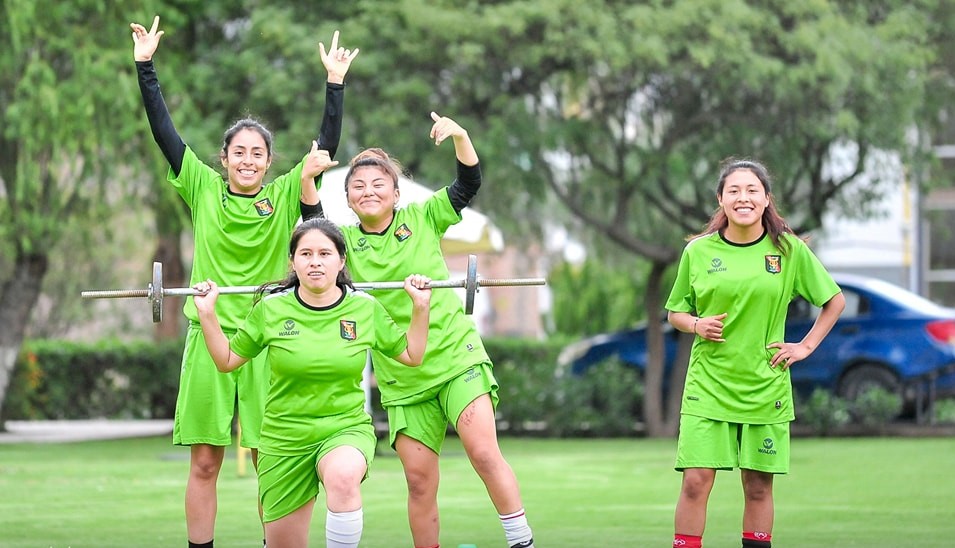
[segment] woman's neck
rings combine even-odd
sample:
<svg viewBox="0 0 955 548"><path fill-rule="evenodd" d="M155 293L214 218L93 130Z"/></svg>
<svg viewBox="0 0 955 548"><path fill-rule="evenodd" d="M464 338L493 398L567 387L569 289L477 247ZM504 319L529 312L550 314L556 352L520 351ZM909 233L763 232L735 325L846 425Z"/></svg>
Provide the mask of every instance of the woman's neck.
<svg viewBox="0 0 955 548"><path fill-rule="evenodd" d="M764 227L760 224L755 224L748 226L741 226L729 224L723 231L723 237L728 241L737 244L745 244L757 241L762 237L765 232Z"/></svg>
<svg viewBox="0 0 955 548"><path fill-rule="evenodd" d="M342 294L342 289L337 284L320 291L311 290L301 285L297 288L299 297L302 301L310 306L320 308L331 306L341 298Z"/></svg>
<svg viewBox="0 0 955 548"><path fill-rule="evenodd" d="M383 233L390 225L395 217L393 212L381 218L372 218L368 217L359 219L362 230L368 233Z"/></svg>

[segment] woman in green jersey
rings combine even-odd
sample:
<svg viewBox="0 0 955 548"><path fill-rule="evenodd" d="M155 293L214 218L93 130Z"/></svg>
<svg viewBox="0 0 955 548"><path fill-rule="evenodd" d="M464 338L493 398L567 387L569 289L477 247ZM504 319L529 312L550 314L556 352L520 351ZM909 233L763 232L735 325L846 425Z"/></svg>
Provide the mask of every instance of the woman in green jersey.
<svg viewBox="0 0 955 548"><path fill-rule="evenodd" d="M326 544L329 548L357 547L363 526L360 486L372 461L377 440L370 415L365 410L364 392L360 385L369 348L395 359L404 367L420 365L427 342L431 290L426 288L430 279L420 275L406 276L404 286L411 316L407 332L396 324L378 300L354 289L345 267L345 242L340 231L330 220L310 219L295 229L290 242L291 273L284 281L271 285L267 295L258 300L231 340L224 334L214 309L219 287L209 279L194 286L205 295L195 297L204 339L218 370L227 374L259 354L267 354L271 377L261 431L258 468L260 502L263 508L267 546L307 548L309 526L319 486L324 485L327 505Z"/></svg>
<svg viewBox="0 0 955 548"><path fill-rule="evenodd" d="M300 217L300 209L319 202L315 183L322 172L333 165L341 131L345 74L358 52L338 47L338 31L334 35L328 53L320 42L321 60L327 70L326 103L319 136L293 170L263 184L272 160L272 138L267 129L253 119L242 119L225 132L219 158L226 176L204 162L179 136L163 99L152 58L164 33L156 16L150 29L131 23L135 62L145 111L156 142L170 165L168 180L190 208L195 243L191 277L192 283L210 278L228 285L253 285L285 275L287 264L286 249L291 232ZM251 448L254 463L268 381L263 358L231 375L219 375L205 348L193 299L185 299L184 312L190 323L186 338L174 425L173 442L191 447L191 459L185 499L188 545L212 547L217 504L216 485L226 446L230 445L234 409L237 401L243 446ZM236 295L224 300L220 309L223 328L232 333L249 309L251 295Z"/></svg>
<svg viewBox="0 0 955 548"><path fill-rule="evenodd" d="M789 424L794 418L792 390L788 368L810 355L826 336L845 307L845 299L835 282L801 238L797 237L775 208L767 168L754 161L730 159L723 164L716 191L719 207L703 233L690 238L680 260L677 276L666 305L669 322L678 330L695 335L683 395L676 467L684 475L675 513L674 547L695 548L702 546L707 502L718 470L740 469L744 499L741 545L748 548L769 548L774 517L773 478L789 471ZM789 303L797 294L822 309L811 330L800 342L784 342L785 324Z"/></svg>
<svg viewBox="0 0 955 548"><path fill-rule="evenodd" d="M533 547L532 533L525 516L517 479L499 449L494 413L498 388L492 372L492 365L471 317L465 315L458 295L442 290L433 296L427 353L421 368L409 369L378 353L374 355L374 368L383 406L388 412L391 444L402 461L408 488L409 522L415 548L439 546L439 516L437 500L439 477L439 456L449 422L456 428L473 468L483 481L501 521L508 547ZM412 272L420 272L436 280L450 277L439 243L448 227L462 220L461 210L469 204L481 185L481 173L477 154L467 132L453 120L431 112L430 138L437 146L449 138L453 143L457 161L457 177L450 185L434 193L427 201L396 208L401 193L397 183L403 168L380 148L363 151L351 160L345 183L348 206L358 215L359 225L342 227L348 246L347 266L357 281L400 279ZM375 294L401 326L408 325L411 309L408 302L393 295Z"/></svg>

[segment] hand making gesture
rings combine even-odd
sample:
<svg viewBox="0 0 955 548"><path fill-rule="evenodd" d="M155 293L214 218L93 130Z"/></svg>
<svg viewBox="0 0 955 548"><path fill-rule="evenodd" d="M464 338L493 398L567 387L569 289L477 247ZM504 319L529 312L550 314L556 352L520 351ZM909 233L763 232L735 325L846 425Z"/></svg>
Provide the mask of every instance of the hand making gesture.
<svg viewBox="0 0 955 548"><path fill-rule="evenodd" d="M353 60L358 54L360 50L357 48L351 50L338 46L339 35L339 31L336 30L333 35L329 50L326 52L324 44L319 41L321 60L328 73L328 81L340 84L344 82L344 78Z"/></svg>
<svg viewBox="0 0 955 548"><path fill-rule="evenodd" d="M160 39L163 35L164 31L158 30L159 18L158 14L154 19L151 29L147 31L144 26L137 23L130 23L134 45L134 61L143 61L150 61L159 44Z"/></svg>

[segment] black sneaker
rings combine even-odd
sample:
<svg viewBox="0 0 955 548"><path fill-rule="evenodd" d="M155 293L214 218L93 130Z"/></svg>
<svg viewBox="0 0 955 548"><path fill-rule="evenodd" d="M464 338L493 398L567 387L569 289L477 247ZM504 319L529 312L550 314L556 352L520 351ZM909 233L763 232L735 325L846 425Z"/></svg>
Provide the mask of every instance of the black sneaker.
<svg viewBox="0 0 955 548"><path fill-rule="evenodd" d="M531 540L524 541L511 545L510 548L532 548L534 543L533 539L529 539Z"/></svg>

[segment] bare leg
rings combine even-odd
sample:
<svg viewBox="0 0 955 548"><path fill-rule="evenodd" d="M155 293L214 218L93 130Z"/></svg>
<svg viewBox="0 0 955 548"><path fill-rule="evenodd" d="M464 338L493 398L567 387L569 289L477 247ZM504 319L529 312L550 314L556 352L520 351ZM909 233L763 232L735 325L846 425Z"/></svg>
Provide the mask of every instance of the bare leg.
<svg viewBox="0 0 955 548"><path fill-rule="evenodd" d="M217 507L217 497L216 488L217 480L224 456L225 447L205 444L191 445L191 454L190 471L185 494L185 508L188 540L195 543L206 543L213 540Z"/></svg>
<svg viewBox="0 0 955 548"><path fill-rule="evenodd" d="M516 477L500 451L496 431L496 426L492 402L488 394L484 394L470 403L460 415L456 428L473 468L481 478L485 485L491 500L499 514L509 514L520 510L523 506Z"/></svg>
<svg viewBox="0 0 955 548"><path fill-rule="evenodd" d="M276 520L265 523L266 544L270 548L308 548L309 531L315 499L313 499L291 513Z"/></svg>
<svg viewBox="0 0 955 548"><path fill-rule="evenodd" d="M773 474L746 469L741 469L741 475L744 497L743 531L771 533L774 521Z"/></svg>
<svg viewBox="0 0 955 548"><path fill-rule="evenodd" d="M439 544L439 517L437 495L440 474L437 454L419 441L399 433L396 439L395 447L403 467L408 488L408 512L410 528L415 546L433 546Z"/></svg>
<svg viewBox="0 0 955 548"><path fill-rule="evenodd" d="M716 470L703 468L686 468L683 473L683 481L675 513L674 528L676 534L702 536L704 531L708 498L714 485Z"/></svg>

